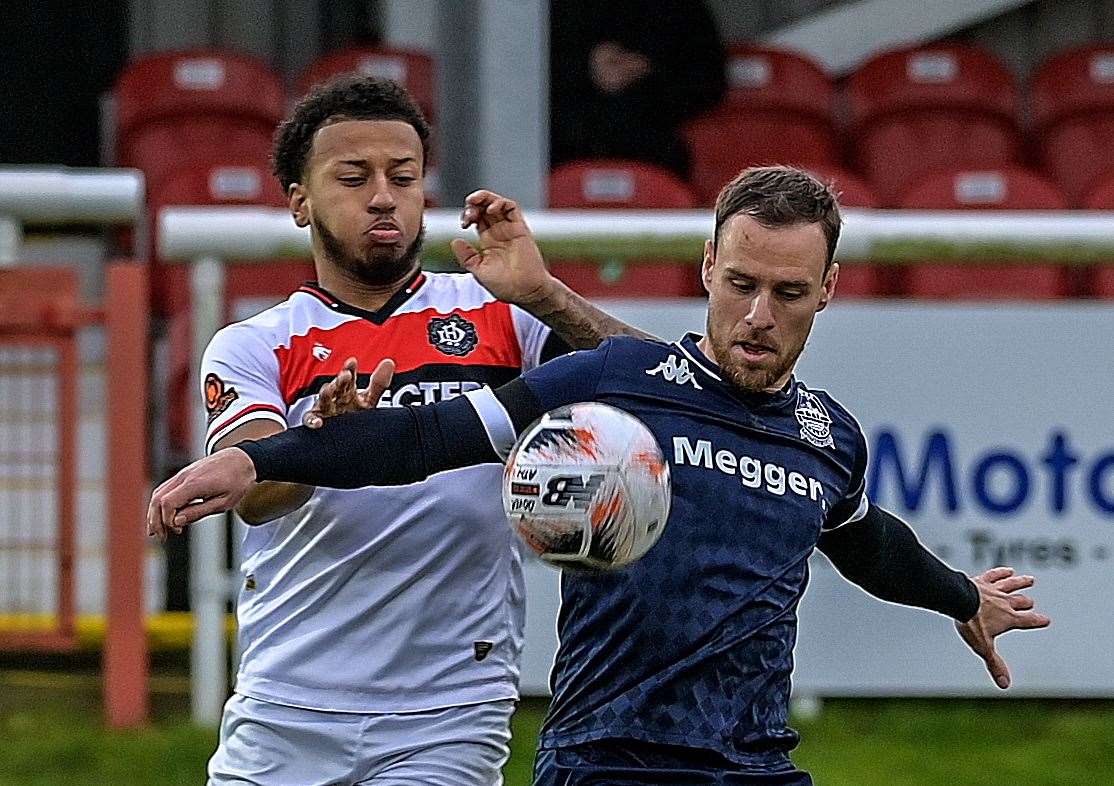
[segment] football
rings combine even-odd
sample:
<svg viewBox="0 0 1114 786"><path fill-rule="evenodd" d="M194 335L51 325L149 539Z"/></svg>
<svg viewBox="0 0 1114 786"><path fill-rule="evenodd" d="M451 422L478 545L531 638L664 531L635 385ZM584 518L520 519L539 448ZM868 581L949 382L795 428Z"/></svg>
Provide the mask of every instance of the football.
<svg viewBox="0 0 1114 786"><path fill-rule="evenodd" d="M652 547L664 529L671 505L670 471L654 436L638 418L613 407L598 403L581 403L553 410L524 430L510 453L503 479L503 504L510 521L524 541L542 559L558 567L597 570L617 569L638 559Z"/></svg>

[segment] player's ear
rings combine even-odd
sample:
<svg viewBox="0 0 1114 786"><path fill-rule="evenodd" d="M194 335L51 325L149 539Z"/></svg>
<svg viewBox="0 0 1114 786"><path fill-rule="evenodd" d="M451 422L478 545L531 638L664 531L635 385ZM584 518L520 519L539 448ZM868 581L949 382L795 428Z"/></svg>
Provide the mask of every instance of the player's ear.
<svg viewBox="0 0 1114 786"><path fill-rule="evenodd" d="M310 219L307 201L307 195L303 186L299 183L292 183L288 189L288 205L296 225L300 227L307 227L310 223Z"/></svg>
<svg viewBox="0 0 1114 786"><path fill-rule="evenodd" d="M715 252L713 240L709 239L705 241L704 252L701 269L701 276L704 287L706 291L710 292L713 272Z"/></svg>
<svg viewBox="0 0 1114 786"><path fill-rule="evenodd" d="M816 309L817 312L821 311L829 304L835 293L839 272L839 264L834 262L830 266L825 276L823 286L823 291L819 302Z"/></svg>

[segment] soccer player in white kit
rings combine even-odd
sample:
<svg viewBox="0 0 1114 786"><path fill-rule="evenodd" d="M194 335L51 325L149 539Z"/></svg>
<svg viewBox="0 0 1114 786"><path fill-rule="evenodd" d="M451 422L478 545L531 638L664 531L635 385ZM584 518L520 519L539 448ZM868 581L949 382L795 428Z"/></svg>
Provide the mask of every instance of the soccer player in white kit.
<svg viewBox="0 0 1114 786"><path fill-rule="evenodd" d="M210 784L351 784L476 786L500 783L517 687L523 623L523 587L519 551L499 503L500 465L490 464L443 473L409 486L335 490L284 483L259 483L236 509L250 526L245 537L237 613L242 656L234 694L225 707L218 749L209 764ZM457 239L452 250L468 274L422 273L419 260L429 128L406 92L390 81L350 77L321 86L300 103L276 134L274 165L297 225L310 227L317 278L271 309L219 331L206 350L201 367L209 452L296 426L312 410L317 393L355 357L362 385L372 369L380 407L433 403L485 385L499 386L546 359L631 329L597 310L550 276L515 203L483 190L469 196L461 224L479 229L479 249Z"/></svg>

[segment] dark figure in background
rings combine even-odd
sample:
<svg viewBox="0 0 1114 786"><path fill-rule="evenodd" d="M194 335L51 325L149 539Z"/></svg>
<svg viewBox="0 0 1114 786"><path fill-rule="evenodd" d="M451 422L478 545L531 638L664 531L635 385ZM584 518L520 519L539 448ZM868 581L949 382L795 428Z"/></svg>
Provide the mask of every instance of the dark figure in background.
<svg viewBox="0 0 1114 786"><path fill-rule="evenodd" d="M725 91L725 57L712 17L700 0L558 0L551 7L551 158L554 165L575 159L608 157L633 159L662 165L687 178L690 156L678 130L684 122L719 103Z"/></svg>
<svg viewBox="0 0 1114 786"><path fill-rule="evenodd" d="M4 54L4 73L0 99L0 160L5 164L30 164L96 166L102 163L100 148L100 95L110 89L127 57L126 3L79 3L45 0L38 2L0 2L0 49Z"/></svg>

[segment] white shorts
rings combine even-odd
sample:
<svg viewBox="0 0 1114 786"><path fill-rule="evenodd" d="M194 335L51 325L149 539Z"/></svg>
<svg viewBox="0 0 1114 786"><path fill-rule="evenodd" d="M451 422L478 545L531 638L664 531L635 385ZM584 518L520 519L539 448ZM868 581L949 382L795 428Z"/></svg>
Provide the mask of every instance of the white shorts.
<svg viewBox="0 0 1114 786"><path fill-rule="evenodd" d="M507 700L421 712L393 714L361 714L328 712L289 707L234 694L226 703L220 730L219 747L208 764L209 786L232 784L260 786L352 786L367 784L378 786L501 786L501 768L509 756L510 722L515 702Z"/></svg>

